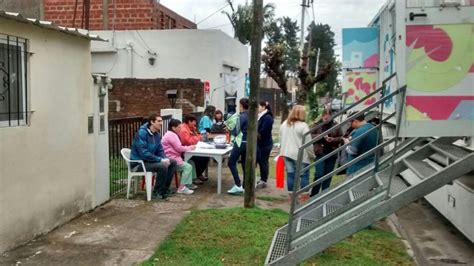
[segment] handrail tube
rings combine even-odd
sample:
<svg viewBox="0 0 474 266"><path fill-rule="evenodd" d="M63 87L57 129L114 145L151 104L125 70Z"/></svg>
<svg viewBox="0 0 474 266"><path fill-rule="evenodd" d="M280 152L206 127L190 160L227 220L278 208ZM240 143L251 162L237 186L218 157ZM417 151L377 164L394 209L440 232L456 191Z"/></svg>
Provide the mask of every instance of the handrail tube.
<svg viewBox="0 0 474 266"><path fill-rule="evenodd" d="M346 119L346 120L336 125L322 133L318 136L305 143L301 146L300 145L299 149L304 149L318 141L333 131L340 128L347 123L351 121L350 119ZM399 89L394 91L388 95L383 97L373 104L363 109L356 114L362 114L370 110L389 99L390 98L396 95L406 88L406 85ZM354 116L357 117L357 115Z"/></svg>
<svg viewBox="0 0 474 266"><path fill-rule="evenodd" d="M311 163L300 171L304 172L321 161L323 161L328 158L331 157L336 154L344 148L348 146L355 141L360 139L372 131L376 129L377 129L381 128L382 122L386 122L387 121L391 118L395 116L396 113L393 113L388 116L382 120L380 121L379 125L375 126L362 134L353 139L348 143L342 145L333 151L329 153L315 161Z"/></svg>
<svg viewBox="0 0 474 266"><path fill-rule="evenodd" d="M376 90L370 93L358 101L341 110L331 117L328 121L316 126L315 127L310 129L309 132L312 132L321 127L329 123L329 121L332 121L339 116L345 113L352 108L362 102L363 102L375 94L380 91L383 91L385 84L395 76L396 76L396 72L395 72L388 77L382 81L382 85ZM305 136L307 135L306 133Z"/></svg>
<svg viewBox="0 0 474 266"><path fill-rule="evenodd" d="M373 167L364 170L364 171L350 179L346 180L345 182L338 186L330 190L323 191L312 198L303 204L306 204L295 209L294 217L298 218L299 216L298 214L310 206L317 204L320 202L325 200L333 194L337 194L344 190L349 185L355 182L357 182L361 179L367 178L369 173L373 171ZM405 153L404 149L405 149L414 143L416 143L422 138L413 138L410 142L406 143L399 149L397 149L397 153ZM392 157L389 157L382 159L379 165L385 165L389 160L390 162Z"/></svg>
<svg viewBox="0 0 474 266"><path fill-rule="evenodd" d="M386 141L385 141L372 149L359 156L329 173L324 176L316 181L315 181L307 186L295 192L296 194L300 194L305 191L310 189L316 185L324 181L323 179L329 177L327 176L332 176L337 173L341 170L343 170L367 157L376 151L386 146L391 143L395 140L395 137L394 137L390 139Z"/></svg>

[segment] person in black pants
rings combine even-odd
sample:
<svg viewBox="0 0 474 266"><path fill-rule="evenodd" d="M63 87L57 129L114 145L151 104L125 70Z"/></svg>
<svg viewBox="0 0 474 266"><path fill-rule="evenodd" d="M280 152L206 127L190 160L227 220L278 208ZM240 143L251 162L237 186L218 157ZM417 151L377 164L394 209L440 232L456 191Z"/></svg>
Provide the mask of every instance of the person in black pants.
<svg viewBox="0 0 474 266"><path fill-rule="evenodd" d="M260 101L258 107L258 128L257 151L257 162L260 168L260 179L257 183L256 188L261 189L267 187L267 183L269 171L269 164L268 162L271 151L273 147L272 133L273 125L273 116L269 107L268 102Z"/></svg>
<svg viewBox="0 0 474 266"><path fill-rule="evenodd" d="M166 200L172 193L170 189L171 181L176 169L176 161L167 158L162 147L160 131L163 123L162 117L154 113L148 117L148 122L141 126L136 134L132 143L131 152L131 160L143 160L145 167L147 171L157 173L157 178L152 197L156 199ZM138 171L143 171L141 164L137 163L132 163L131 167Z"/></svg>
<svg viewBox="0 0 474 266"><path fill-rule="evenodd" d="M247 133L248 115L247 111L249 106L249 102L248 98L242 98L239 103L240 112L238 122L235 129L233 131L233 135L236 136L234 141L232 150L229 158L228 165L234 179L235 184L231 189L227 191L230 194L235 194L244 192L237 168L237 163L240 157L243 171L245 175L245 159L246 155Z"/></svg>

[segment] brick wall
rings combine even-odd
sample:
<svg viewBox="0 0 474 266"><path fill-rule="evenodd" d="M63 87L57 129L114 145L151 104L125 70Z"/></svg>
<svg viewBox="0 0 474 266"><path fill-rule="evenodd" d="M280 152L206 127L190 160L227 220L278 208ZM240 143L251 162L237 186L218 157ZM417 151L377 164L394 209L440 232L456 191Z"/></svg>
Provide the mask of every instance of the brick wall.
<svg viewBox="0 0 474 266"><path fill-rule="evenodd" d="M113 79L113 89L109 91L109 119L122 118L133 116L147 116L152 112L160 112L160 109L172 108L166 95L166 90L174 89L178 89L178 99L175 108L181 108L184 114L195 111L193 106L203 106L204 99L203 84L200 80L196 79L141 79L128 78L124 79Z"/></svg>
<svg viewBox="0 0 474 266"><path fill-rule="evenodd" d="M149 29L186 28L197 28L195 24L152 0L115 0L115 30L145 30ZM85 24L82 19L83 1L78 1L75 20L74 13L76 0L44 0L44 14L45 20L51 21L58 25L70 27L84 28ZM108 0L108 23L104 26L103 7L103 0L90 0L89 30L95 30L112 29L114 26L114 6L112 0Z"/></svg>

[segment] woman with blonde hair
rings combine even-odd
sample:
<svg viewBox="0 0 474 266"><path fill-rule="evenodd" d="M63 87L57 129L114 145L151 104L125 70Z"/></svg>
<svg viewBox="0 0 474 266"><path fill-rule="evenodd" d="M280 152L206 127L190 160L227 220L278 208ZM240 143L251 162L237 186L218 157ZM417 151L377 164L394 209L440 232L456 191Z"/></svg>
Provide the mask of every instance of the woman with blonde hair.
<svg viewBox="0 0 474 266"><path fill-rule="evenodd" d="M305 142L310 141L310 135L304 136L309 130L309 126L305 121L306 114L305 113L305 107L301 105L295 105L290 112L288 117L280 127L280 139L281 145L280 154L282 155L285 162L285 167L287 175L287 189L291 192L294 188L294 181L299 147ZM314 159L314 155L312 151L312 146L309 146L303 154L302 169L310 164L310 159ZM308 185L309 181L309 169L301 174L301 180L300 184L302 188Z"/></svg>

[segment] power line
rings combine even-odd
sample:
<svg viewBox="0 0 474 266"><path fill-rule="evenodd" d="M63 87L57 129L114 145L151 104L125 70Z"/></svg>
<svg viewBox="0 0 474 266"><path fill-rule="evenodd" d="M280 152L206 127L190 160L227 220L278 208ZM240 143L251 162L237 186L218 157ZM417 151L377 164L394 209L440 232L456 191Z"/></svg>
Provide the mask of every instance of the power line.
<svg viewBox="0 0 474 266"><path fill-rule="evenodd" d="M228 6L229 6L230 3L229 2L227 3L222 7L217 10L200 21L195 24L198 25L203 22L205 21L219 12Z"/></svg>

